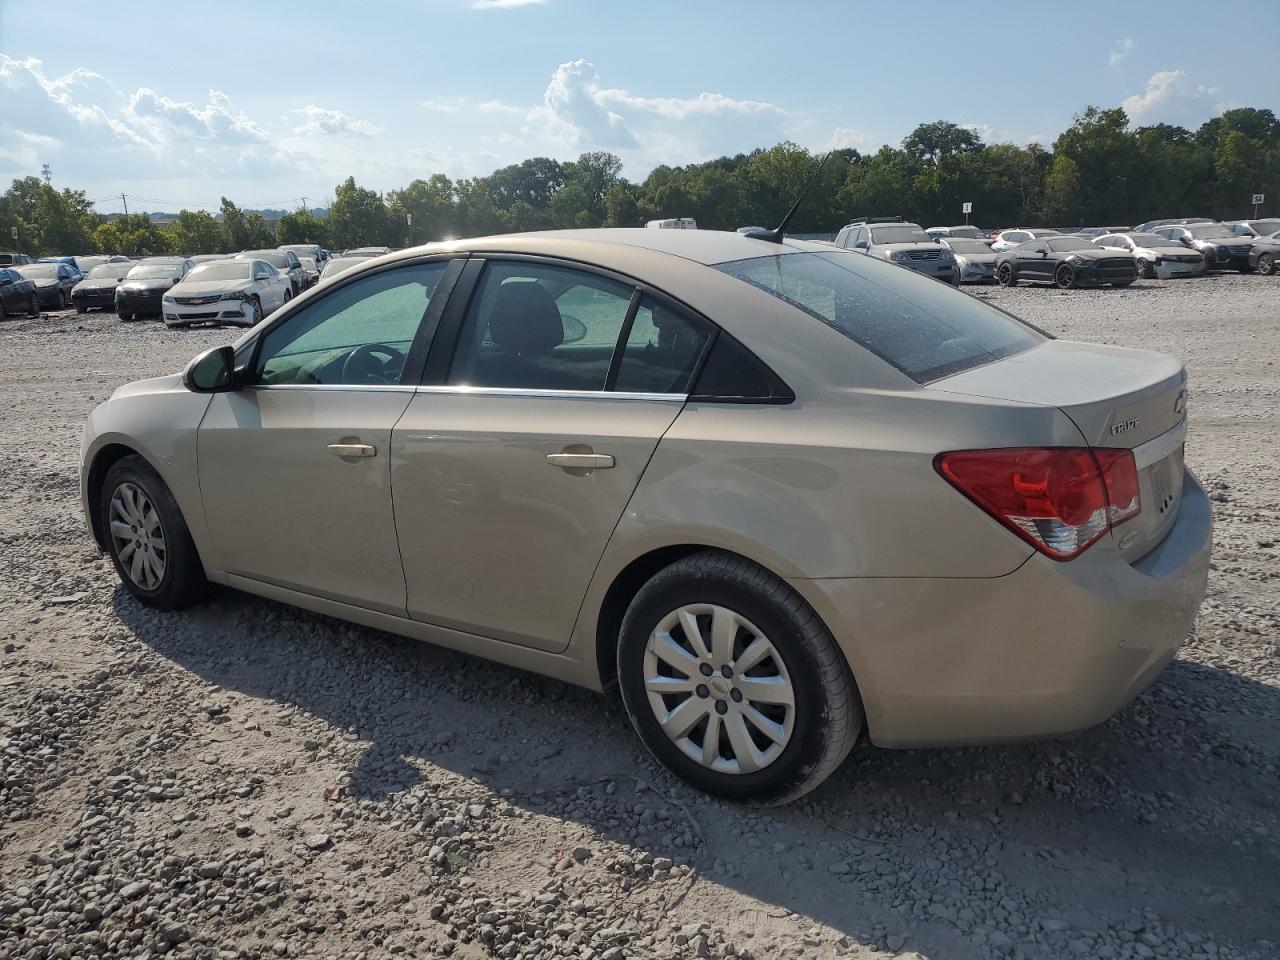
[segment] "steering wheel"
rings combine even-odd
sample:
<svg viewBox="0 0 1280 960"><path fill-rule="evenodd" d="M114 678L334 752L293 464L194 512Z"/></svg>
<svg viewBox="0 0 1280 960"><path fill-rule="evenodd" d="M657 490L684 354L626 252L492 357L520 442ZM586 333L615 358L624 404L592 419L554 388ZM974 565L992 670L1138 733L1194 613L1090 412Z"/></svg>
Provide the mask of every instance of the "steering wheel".
<svg viewBox="0 0 1280 960"><path fill-rule="evenodd" d="M405 354L393 346L382 343L361 344L346 357L342 367L342 381L346 383L373 383L392 384L398 380L405 360Z"/></svg>

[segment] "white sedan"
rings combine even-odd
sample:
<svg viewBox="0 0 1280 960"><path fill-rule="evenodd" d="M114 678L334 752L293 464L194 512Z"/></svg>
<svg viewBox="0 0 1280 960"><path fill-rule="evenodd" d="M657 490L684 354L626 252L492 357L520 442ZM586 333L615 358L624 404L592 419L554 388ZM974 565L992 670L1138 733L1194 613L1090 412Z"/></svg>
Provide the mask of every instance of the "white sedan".
<svg viewBox="0 0 1280 960"><path fill-rule="evenodd" d="M190 271L183 280L168 291L162 299L163 321L170 327L188 326L198 323L230 324L251 326L292 299L293 292L290 278L265 261L250 259L231 259L203 264Z"/></svg>
<svg viewBox="0 0 1280 960"><path fill-rule="evenodd" d="M1207 262L1203 254L1175 240L1154 234L1131 232L1105 235L1092 240L1097 246L1107 249L1121 250L1132 254L1136 260L1140 276L1147 279L1165 279L1203 275L1207 269Z"/></svg>

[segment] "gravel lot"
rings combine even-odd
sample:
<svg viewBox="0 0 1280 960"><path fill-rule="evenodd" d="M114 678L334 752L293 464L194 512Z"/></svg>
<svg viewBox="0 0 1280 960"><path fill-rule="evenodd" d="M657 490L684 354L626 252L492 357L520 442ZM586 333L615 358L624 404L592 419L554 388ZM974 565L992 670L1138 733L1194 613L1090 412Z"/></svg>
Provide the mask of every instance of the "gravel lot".
<svg viewBox="0 0 1280 960"><path fill-rule="evenodd" d="M738 808L694 793L653 766L614 702L544 679L224 590L186 614L156 614L132 602L83 529L77 487L78 441L86 412L122 382L177 369L198 350L233 338L227 331L166 331L159 323L120 324L113 315L48 315L0 327L0 956L375 957L548 958L791 957L1272 958L1280 955L1280 436L1280 280L1230 275L1093 292L1024 288L979 293L1061 336L1159 349L1185 357L1191 372L1189 463L1211 490L1218 522L1210 590L1192 639L1156 686L1111 722L1070 740L1005 748L896 752L860 745L843 768L805 802L783 809Z"/></svg>

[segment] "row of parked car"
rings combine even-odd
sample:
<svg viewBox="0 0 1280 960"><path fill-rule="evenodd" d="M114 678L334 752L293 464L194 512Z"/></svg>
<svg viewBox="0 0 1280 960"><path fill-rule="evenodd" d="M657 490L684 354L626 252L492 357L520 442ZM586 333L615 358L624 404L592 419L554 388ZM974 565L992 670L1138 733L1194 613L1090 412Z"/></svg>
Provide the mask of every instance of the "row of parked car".
<svg viewBox="0 0 1280 960"><path fill-rule="evenodd" d="M1201 275L1210 270L1228 269L1274 275L1280 248L1280 219L1219 222L1200 217L1150 221L1135 227L1096 227L1070 231L1046 228L1011 228L991 233L973 225L925 228L897 217L867 217L854 219L835 236L835 246L880 258L952 284L996 282L1009 287L1021 281L1049 282L1064 288L1107 285L1127 286L1139 278L1164 279Z"/></svg>
<svg viewBox="0 0 1280 960"><path fill-rule="evenodd" d="M316 244L299 244L236 253L149 257L136 260L121 255L49 257L36 261L22 254L0 253L0 318L21 313L34 314L43 309L61 310L73 305L80 314L92 309L113 310L122 320L131 321L146 315L159 315L171 328L202 323L254 324L308 288L374 256L390 252L388 247L362 247L335 256Z"/></svg>

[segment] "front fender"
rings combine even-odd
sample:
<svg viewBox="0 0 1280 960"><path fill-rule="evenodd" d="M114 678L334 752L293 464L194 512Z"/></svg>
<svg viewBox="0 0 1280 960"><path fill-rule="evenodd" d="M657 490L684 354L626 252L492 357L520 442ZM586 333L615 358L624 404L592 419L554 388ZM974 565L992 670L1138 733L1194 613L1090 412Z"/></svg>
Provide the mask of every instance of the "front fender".
<svg viewBox="0 0 1280 960"><path fill-rule="evenodd" d="M159 475L175 497L202 560L209 566L212 548L199 491L196 453L197 430L212 395L193 393L182 387L177 376L131 384L111 399L97 406L90 414L82 440L80 484L82 506L91 535L98 539L93 521L97 491L102 480L103 464L115 459L126 450L142 457Z"/></svg>

